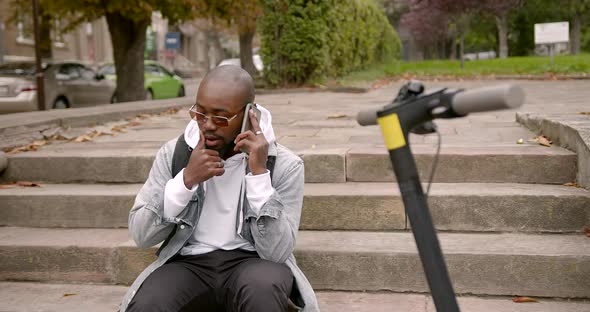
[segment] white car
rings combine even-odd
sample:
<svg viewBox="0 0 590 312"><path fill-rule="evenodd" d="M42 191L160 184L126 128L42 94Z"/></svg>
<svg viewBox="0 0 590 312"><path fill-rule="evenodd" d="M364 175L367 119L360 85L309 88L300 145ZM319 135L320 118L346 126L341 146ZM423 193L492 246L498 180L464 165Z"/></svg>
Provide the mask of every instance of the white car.
<svg viewBox="0 0 590 312"><path fill-rule="evenodd" d="M467 61L484 60L489 59L493 59L497 57L496 52L492 50L493 51L488 51L473 53L468 53L464 54L463 59Z"/></svg>
<svg viewBox="0 0 590 312"><path fill-rule="evenodd" d="M83 64L74 62L43 63L45 100L45 109L51 109L77 107L105 104L113 102L113 97L116 86L114 82L108 81L104 77ZM0 65L0 114L30 111L38 110L35 72L35 62L19 62Z"/></svg>
<svg viewBox="0 0 590 312"><path fill-rule="evenodd" d="M253 62L256 69L261 73L263 72L263 68L264 68L261 58L259 54L254 54L253 57ZM232 65L241 66L241 63L240 58L232 58L230 59L226 59L220 62L218 66L227 65Z"/></svg>

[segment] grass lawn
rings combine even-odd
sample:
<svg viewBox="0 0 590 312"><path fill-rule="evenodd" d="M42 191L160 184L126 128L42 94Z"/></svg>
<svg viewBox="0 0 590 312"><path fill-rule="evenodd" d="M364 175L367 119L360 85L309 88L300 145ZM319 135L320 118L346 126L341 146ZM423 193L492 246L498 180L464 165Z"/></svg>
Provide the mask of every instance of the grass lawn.
<svg viewBox="0 0 590 312"><path fill-rule="evenodd" d="M343 85L354 85L360 82L372 81L389 77L446 77L452 77L463 78L500 75L560 75L583 74L590 75L590 53L571 56L567 55L554 57L554 64L551 66L549 57L532 56L528 57L512 57L505 59L498 59L469 61L465 61L465 68L461 69L459 61L447 60L433 60L414 62L408 62L398 61L388 64L375 65L364 70L351 73L338 81Z"/></svg>

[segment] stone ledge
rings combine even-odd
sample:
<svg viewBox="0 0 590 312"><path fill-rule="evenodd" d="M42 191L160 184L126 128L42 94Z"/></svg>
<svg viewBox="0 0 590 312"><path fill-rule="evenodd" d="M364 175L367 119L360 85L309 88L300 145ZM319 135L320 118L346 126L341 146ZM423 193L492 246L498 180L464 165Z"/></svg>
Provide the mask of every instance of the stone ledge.
<svg viewBox="0 0 590 312"><path fill-rule="evenodd" d="M556 144L577 153L577 166L578 170L576 179L578 183L586 189L590 189L590 116L572 113L566 114L547 114L525 113L516 112L516 121L528 128L533 132L547 136Z"/></svg>
<svg viewBox="0 0 590 312"><path fill-rule="evenodd" d="M275 89L265 88L256 88L256 95L273 94L279 94L302 93L318 93L322 92L343 93L366 93L370 91L370 88L360 87L355 87L339 86L334 87L307 87L285 88L279 88Z"/></svg>
<svg viewBox="0 0 590 312"><path fill-rule="evenodd" d="M45 130L60 127L64 128L71 127L77 127L92 126L112 121L122 120L128 117L132 117L142 114L151 114L160 113L172 108L185 108L189 107L193 100L188 97L163 100L142 101L114 104L110 104L81 108L73 108L62 110L57 110L39 111L0 115L0 148L8 148L20 145L28 144L31 140L42 138L41 133Z"/></svg>

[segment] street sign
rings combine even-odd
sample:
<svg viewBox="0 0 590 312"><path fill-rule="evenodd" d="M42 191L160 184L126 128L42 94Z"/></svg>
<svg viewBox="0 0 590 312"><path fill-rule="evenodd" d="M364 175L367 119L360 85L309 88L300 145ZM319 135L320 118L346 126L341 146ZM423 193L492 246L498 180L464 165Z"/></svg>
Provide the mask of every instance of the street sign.
<svg viewBox="0 0 590 312"><path fill-rule="evenodd" d="M556 22L554 23L549 23L535 24L535 44L546 44L563 43L569 41L569 22Z"/></svg>
<svg viewBox="0 0 590 312"><path fill-rule="evenodd" d="M180 48L180 33L178 32L167 32L165 36L165 49L170 50L179 50Z"/></svg>

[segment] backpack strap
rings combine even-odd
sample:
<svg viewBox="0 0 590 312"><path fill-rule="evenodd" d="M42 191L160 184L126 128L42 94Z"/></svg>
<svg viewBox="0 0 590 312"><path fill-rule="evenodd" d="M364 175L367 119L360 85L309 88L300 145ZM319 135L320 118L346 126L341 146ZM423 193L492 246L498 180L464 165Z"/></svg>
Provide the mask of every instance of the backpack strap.
<svg viewBox="0 0 590 312"><path fill-rule="evenodd" d="M191 155L193 149L186 143L184 138L184 134L181 134L178 139L175 148L172 161L172 177L174 177L187 165Z"/></svg>
<svg viewBox="0 0 590 312"><path fill-rule="evenodd" d="M179 137L175 146L172 162L172 177L175 177L182 169L186 167L190 158L191 154L193 150L186 142L184 138L184 134L179 136ZM157 257L169 242L172 238L176 232L178 225L175 224L171 232L166 239L162 244L156 253ZM270 172L271 182L272 178L276 159L276 156L269 156L267 162L266 167Z"/></svg>

